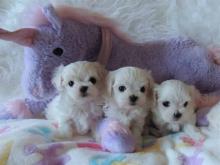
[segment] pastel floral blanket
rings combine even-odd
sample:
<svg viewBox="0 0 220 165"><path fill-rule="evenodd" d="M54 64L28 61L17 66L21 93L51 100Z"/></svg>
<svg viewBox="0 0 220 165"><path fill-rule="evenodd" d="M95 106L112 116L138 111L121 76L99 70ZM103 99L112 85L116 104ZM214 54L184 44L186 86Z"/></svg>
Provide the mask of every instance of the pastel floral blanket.
<svg viewBox="0 0 220 165"><path fill-rule="evenodd" d="M144 149L138 152L129 154L115 154L103 151L99 144L95 143L91 137L78 137L72 140L68 140L56 139L57 125L48 121L39 119L31 119L29 120L16 120L0 122L0 165L79 165L156 165L170 164L177 165L216 165L220 164L220 139L207 137L196 139L184 133L173 134L159 139L151 139L149 138L145 139L145 145Z"/></svg>

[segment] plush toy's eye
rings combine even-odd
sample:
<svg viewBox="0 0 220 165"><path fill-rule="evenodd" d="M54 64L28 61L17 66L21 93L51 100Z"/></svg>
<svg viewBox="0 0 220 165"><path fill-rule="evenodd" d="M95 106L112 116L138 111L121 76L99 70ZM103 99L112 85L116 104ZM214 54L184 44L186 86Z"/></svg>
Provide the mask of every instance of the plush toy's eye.
<svg viewBox="0 0 220 165"><path fill-rule="evenodd" d="M69 81L68 83L71 88L74 84L74 82L73 81Z"/></svg>
<svg viewBox="0 0 220 165"><path fill-rule="evenodd" d="M145 91L145 87L144 86L140 88L140 90L143 94Z"/></svg>
<svg viewBox="0 0 220 165"><path fill-rule="evenodd" d="M185 107L187 107L188 103L187 101L182 105Z"/></svg>
<svg viewBox="0 0 220 165"><path fill-rule="evenodd" d="M119 86L119 88L118 88L120 92L124 92L126 89L126 87L124 86Z"/></svg>
<svg viewBox="0 0 220 165"><path fill-rule="evenodd" d="M53 54L57 56L61 56L63 53L63 49L58 47L59 48L55 48L53 51Z"/></svg>
<svg viewBox="0 0 220 165"><path fill-rule="evenodd" d="M162 103L164 107L169 107L170 106L170 102L169 101L165 101Z"/></svg>
<svg viewBox="0 0 220 165"><path fill-rule="evenodd" d="M96 78L92 77L91 76L89 80L92 84L96 84Z"/></svg>

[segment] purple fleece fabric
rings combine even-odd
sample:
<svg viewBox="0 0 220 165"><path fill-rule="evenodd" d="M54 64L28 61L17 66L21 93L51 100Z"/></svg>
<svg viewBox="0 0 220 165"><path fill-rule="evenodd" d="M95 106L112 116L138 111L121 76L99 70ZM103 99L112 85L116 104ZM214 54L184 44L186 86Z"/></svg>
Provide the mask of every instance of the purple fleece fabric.
<svg viewBox="0 0 220 165"><path fill-rule="evenodd" d="M97 25L87 25L73 20L60 18L52 6L48 6L44 8L44 13L50 24L42 25L37 27L37 34L31 47L25 47L25 69L23 75L22 85L27 97L24 102L33 114L38 113L43 111L48 101L54 97L56 93L54 88L51 83L52 74L55 68L61 64L67 65L68 64L80 60L96 61L101 45L101 27ZM184 38L179 38L161 41L150 42L143 44L129 43L112 34L112 51L106 67L111 70L126 66L135 66L151 70L154 78L158 83L170 79L177 79L196 86L200 90L204 93L216 91L220 89L220 71L219 66L215 65L208 57L208 50L190 39Z"/></svg>

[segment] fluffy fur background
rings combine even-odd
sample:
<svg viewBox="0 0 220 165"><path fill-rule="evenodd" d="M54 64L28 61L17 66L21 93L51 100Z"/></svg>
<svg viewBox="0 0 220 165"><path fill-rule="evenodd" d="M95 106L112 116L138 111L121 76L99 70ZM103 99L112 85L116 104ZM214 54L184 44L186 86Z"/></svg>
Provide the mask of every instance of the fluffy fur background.
<svg viewBox="0 0 220 165"><path fill-rule="evenodd" d="M120 24L121 29L126 32L136 40L140 42L174 37L180 35L188 36L205 45L220 45L220 21L219 17L220 11L220 0L51 0L52 3L63 3L76 6L88 8L102 13L117 20ZM22 97L22 91L20 87L20 79L23 67L23 48L12 43L0 41L0 102L3 102L14 97ZM24 15L23 11L31 6L42 5L48 4L50 0L0 0L0 26L7 29L14 30L23 26Z"/></svg>

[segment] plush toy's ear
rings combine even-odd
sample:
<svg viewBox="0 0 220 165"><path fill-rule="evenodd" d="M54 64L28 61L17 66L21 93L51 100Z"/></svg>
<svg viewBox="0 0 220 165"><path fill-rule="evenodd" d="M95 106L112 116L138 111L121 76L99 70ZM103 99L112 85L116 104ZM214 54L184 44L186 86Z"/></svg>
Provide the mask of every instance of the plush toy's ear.
<svg viewBox="0 0 220 165"><path fill-rule="evenodd" d="M52 83L58 91L62 91L64 88L64 81L63 83L64 80L62 76L64 68L63 64L62 66L61 64L60 66L56 68L52 79Z"/></svg>
<svg viewBox="0 0 220 165"><path fill-rule="evenodd" d="M112 96L113 89L113 85L115 80L115 71L112 71L108 73L107 80L107 96L110 97Z"/></svg>
<svg viewBox="0 0 220 165"><path fill-rule="evenodd" d="M37 33L37 30L32 28L22 28L24 29L20 29L16 31L12 32L2 29L0 29L0 39L6 40L8 41L12 41L21 45L30 47L31 46L33 45L33 42Z"/></svg>
<svg viewBox="0 0 220 165"><path fill-rule="evenodd" d="M62 26L62 22L60 18L56 13L55 9L51 4L43 8L43 12L45 16L51 24L54 30L58 33L61 31Z"/></svg>

